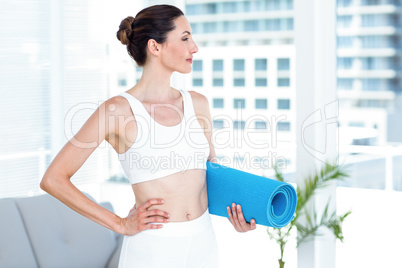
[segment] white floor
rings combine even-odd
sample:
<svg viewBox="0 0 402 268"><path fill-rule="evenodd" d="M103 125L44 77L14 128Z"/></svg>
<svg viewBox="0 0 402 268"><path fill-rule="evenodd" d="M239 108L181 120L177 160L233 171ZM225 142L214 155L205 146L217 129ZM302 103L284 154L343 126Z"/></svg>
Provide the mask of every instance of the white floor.
<svg viewBox="0 0 402 268"><path fill-rule="evenodd" d="M337 268L367 267L378 268L376 267L398 268L402 268L402 192L378 190L349 188L338 187L337 192L337 205L338 211L345 211L352 208L352 213L346 221L344 225L344 234L345 238L344 243L337 243Z"/></svg>

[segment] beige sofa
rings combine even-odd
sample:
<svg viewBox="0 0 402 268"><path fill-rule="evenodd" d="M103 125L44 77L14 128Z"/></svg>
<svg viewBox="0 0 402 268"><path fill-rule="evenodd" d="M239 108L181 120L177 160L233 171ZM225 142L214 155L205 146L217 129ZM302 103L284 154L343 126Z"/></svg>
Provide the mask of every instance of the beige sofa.
<svg viewBox="0 0 402 268"><path fill-rule="evenodd" d="M97 267L117 267L123 237L91 221L75 212L48 194L33 197L0 199L0 268L19 267L23 268L38 267L42 268L73 267ZM105 208L112 210L110 203L101 203Z"/></svg>

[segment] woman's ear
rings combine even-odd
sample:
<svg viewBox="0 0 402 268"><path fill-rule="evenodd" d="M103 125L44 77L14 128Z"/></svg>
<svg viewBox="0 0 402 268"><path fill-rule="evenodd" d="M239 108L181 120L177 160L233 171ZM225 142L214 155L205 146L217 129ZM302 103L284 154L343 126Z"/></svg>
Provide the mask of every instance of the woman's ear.
<svg viewBox="0 0 402 268"><path fill-rule="evenodd" d="M149 39L148 42L147 47L148 45L148 51L149 49L150 53L156 56L160 55L159 54L160 49L160 45L153 39Z"/></svg>

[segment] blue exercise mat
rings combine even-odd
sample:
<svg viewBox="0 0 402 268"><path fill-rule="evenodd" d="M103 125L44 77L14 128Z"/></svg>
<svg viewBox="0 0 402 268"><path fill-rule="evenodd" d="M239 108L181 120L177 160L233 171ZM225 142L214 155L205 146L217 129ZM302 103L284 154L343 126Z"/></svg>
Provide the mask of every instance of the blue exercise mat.
<svg viewBox="0 0 402 268"><path fill-rule="evenodd" d="M240 204L242 209L243 214L247 222L251 222L249 221L254 218L257 224L279 228L286 226L293 218L297 202L297 195L294 187L290 184L267 178L231 168L207 161L207 168L206 172L209 208L209 213L215 215L226 217L228 218L227 207L233 203Z"/></svg>

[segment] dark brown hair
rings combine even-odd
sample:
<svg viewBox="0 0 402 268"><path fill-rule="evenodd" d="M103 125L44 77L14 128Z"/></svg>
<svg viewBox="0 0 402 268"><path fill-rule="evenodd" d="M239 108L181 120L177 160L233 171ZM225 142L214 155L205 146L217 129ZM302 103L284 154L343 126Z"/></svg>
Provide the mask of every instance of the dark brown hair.
<svg viewBox="0 0 402 268"><path fill-rule="evenodd" d="M157 43L161 44L165 42L167 38L167 34L175 28L174 20L185 14L178 8L171 5L154 5L141 10L134 18L130 16L121 21L117 35L117 39L123 44L127 46L128 54L136 61L138 66L143 66L147 59L147 44L149 39L154 39Z"/></svg>

